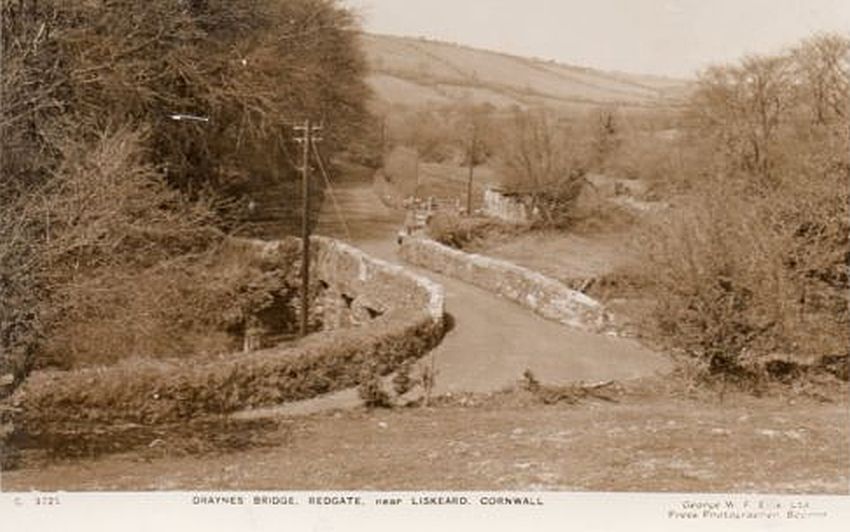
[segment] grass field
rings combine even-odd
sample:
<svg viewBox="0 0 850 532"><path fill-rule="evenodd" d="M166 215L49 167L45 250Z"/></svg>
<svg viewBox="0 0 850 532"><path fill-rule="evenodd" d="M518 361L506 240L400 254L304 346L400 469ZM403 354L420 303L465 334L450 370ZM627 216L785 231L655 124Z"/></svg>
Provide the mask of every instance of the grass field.
<svg viewBox="0 0 850 532"><path fill-rule="evenodd" d="M386 104L413 106L459 102L488 103L504 108L516 105L552 105L564 108L585 108L590 105L619 104L636 107L662 105L677 101L688 91L689 81L652 76L609 72L520 57L441 42L394 36L363 34L361 40L372 70L369 80L379 100Z"/></svg>

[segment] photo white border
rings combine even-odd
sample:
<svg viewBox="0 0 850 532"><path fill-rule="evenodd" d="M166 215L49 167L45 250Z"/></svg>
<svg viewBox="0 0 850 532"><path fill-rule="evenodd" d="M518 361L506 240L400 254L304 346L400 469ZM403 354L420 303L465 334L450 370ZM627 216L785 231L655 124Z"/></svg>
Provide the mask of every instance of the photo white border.
<svg viewBox="0 0 850 532"><path fill-rule="evenodd" d="M441 529L460 530L514 531L529 527L542 531L587 531L686 530L691 531L722 530L727 531L754 530L776 532L810 530L826 532L847 530L850 519L850 497L742 494L576 493L537 492L374 492L314 491L182 491L176 492L9 492L0 494L0 521L3 529L16 532L50 530L90 532L102 530L160 532L169 530L228 531L236 530L267 531L311 530L316 531L354 530L411 532ZM543 505L523 506L485 505L480 500L493 497L524 498ZM292 497L297 505L258 505L253 503L253 497ZM470 504L414 504L411 500L426 501L430 497L466 498ZM325 505L310 504L309 497L334 497L348 500L347 504ZM394 505L377 504L378 499L400 499L402 503ZM229 502L209 503L214 496ZM352 498L358 498L362 504L351 504ZM241 499L242 504L231 504L234 498Z"/></svg>

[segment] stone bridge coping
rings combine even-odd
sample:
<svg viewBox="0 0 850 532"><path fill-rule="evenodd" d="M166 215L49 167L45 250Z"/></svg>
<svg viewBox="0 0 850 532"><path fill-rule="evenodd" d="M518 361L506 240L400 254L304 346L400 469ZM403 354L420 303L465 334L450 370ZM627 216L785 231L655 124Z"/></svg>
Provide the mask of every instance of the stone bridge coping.
<svg viewBox="0 0 850 532"><path fill-rule="evenodd" d="M396 276L404 277L421 287L430 295L426 310L429 316L436 322L444 320L445 310L445 296L443 286L423 276L417 274L404 267L373 256L354 246L333 238L317 235L311 235L311 242L353 257L359 262L359 274L360 280L366 280L367 273L366 264L370 263L375 267ZM251 244L257 248L261 256L267 259L272 258L284 243L280 240L269 241L254 239L250 239ZM326 279L322 279L326 281L333 281Z"/></svg>
<svg viewBox="0 0 850 532"><path fill-rule="evenodd" d="M428 238L411 238L402 244L403 256L413 263L454 276L520 303L546 318L553 319L567 325L593 330L601 331L612 318L600 302L581 292L570 288L561 282L538 272L505 260L455 249ZM422 261L415 251L417 247L428 255L429 259ZM480 268L488 273L480 278L473 272L473 268ZM514 284L511 278L522 279L524 287ZM453 269L451 263L457 265Z"/></svg>
<svg viewBox="0 0 850 532"><path fill-rule="evenodd" d="M541 287L556 290L562 290L566 288L562 282L547 276L541 272L524 267L508 261L490 256L467 252L455 249L430 239L420 238L419 242L428 245L438 247L441 252L454 255L458 259L474 262L482 266L510 270L521 275ZM602 308L601 303L581 292L567 288L570 292L571 297L578 303L594 308Z"/></svg>
<svg viewBox="0 0 850 532"><path fill-rule="evenodd" d="M313 235L310 240L312 241L355 257L360 265L359 277L364 281L367 274L366 263L370 262L376 267L394 275L405 277L421 287L429 294L429 302L426 310L433 320L440 321L444 318L445 306L445 296L443 286L423 276L417 274L402 266L373 256L354 246L339 240L323 236Z"/></svg>

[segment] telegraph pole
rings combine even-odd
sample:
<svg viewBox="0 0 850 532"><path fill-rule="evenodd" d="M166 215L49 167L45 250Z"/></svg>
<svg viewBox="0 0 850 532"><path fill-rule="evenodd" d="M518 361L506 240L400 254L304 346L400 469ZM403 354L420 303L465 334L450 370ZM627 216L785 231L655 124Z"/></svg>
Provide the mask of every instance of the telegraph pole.
<svg viewBox="0 0 850 532"><path fill-rule="evenodd" d="M313 126L308 118L302 125L294 128L297 134L302 135L295 138L296 142L302 143L302 158L300 170L302 175L302 246L301 269L301 306L300 337L308 335L309 301L309 274L310 252L310 153L314 142L322 140L314 134L321 130L321 126Z"/></svg>
<svg viewBox="0 0 850 532"><path fill-rule="evenodd" d="M467 195L466 216L472 216L472 191L474 171L476 155L477 131L477 127L473 123L472 128L468 156L468 172Z"/></svg>
<svg viewBox="0 0 850 532"><path fill-rule="evenodd" d="M418 198L420 187L421 182L420 173L420 159L419 148L415 148L415 166L414 164L415 183L414 198Z"/></svg>

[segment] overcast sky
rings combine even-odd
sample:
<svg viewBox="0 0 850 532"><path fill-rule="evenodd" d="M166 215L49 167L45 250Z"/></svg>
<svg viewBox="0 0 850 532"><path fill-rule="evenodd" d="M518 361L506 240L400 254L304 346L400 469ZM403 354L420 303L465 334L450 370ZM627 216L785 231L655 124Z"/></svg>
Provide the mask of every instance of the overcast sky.
<svg viewBox="0 0 850 532"><path fill-rule="evenodd" d="M342 0L359 11L366 31L398 35L422 36L484 48L610 70L690 77L699 69L712 63L732 61L745 54L776 52L817 31L841 31L850 33L850 0Z"/></svg>

